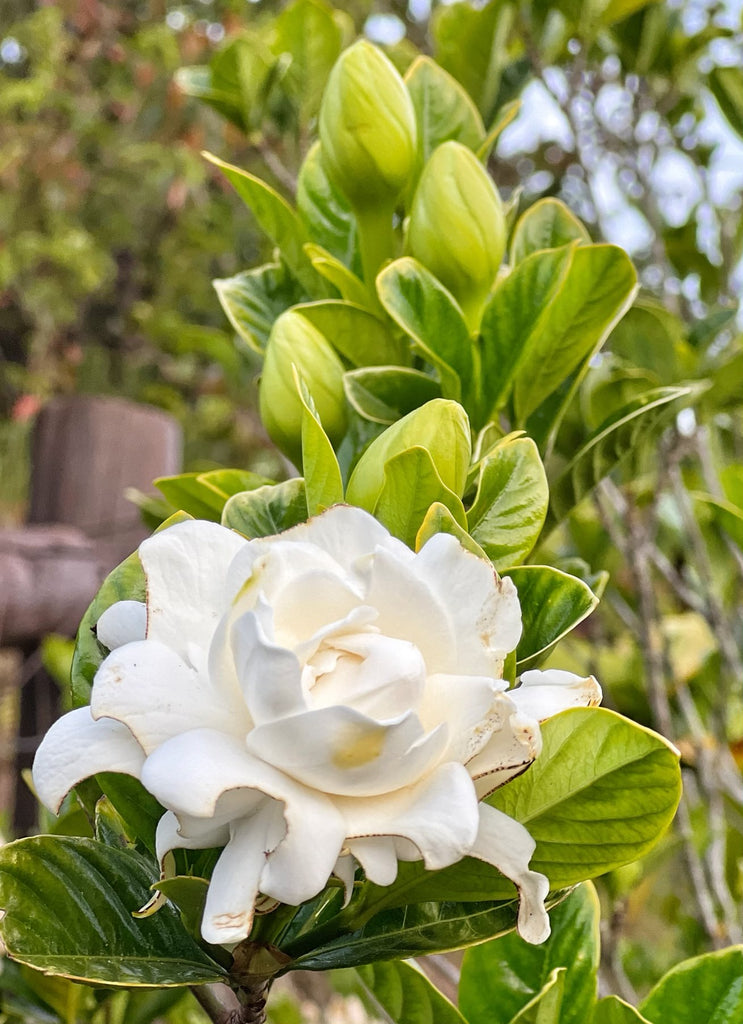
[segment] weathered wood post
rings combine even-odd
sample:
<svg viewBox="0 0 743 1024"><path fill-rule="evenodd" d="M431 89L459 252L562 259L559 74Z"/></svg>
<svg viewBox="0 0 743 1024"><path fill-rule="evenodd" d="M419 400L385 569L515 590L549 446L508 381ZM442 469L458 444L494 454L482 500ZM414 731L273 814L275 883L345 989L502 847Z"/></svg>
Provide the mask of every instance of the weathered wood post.
<svg viewBox="0 0 743 1024"><path fill-rule="evenodd" d="M22 648L27 667L44 635L54 631L72 637L84 611L107 573L134 549L148 532L141 522L138 509L123 496L127 486L148 490L154 477L179 472L181 465L181 432L178 424L167 413L120 398L79 395L54 399L40 411L33 434L31 486L27 522L22 528L0 531L0 645ZM56 687L44 672L29 673L28 668L20 672L19 684L24 683L16 765L17 772L30 765L37 742L54 717L58 704ZM22 786L16 795L16 823L20 832L34 823L34 803Z"/></svg>

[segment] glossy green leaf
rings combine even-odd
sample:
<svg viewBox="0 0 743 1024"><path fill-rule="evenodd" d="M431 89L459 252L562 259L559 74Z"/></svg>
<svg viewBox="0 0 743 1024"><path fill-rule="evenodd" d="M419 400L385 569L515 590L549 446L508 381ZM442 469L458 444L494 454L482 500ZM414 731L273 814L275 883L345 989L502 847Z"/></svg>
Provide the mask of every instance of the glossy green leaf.
<svg viewBox="0 0 743 1024"><path fill-rule="evenodd" d="M295 381L303 408L301 432L302 464L304 474L306 506L308 515L313 516L343 500L343 486L340 468L331 442L324 430L313 401L304 383L298 376L294 367Z"/></svg>
<svg viewBox="0 0 743 1024"><path fill-rule="evenodd" d="M617 996L611 995L598 1001L595 1007L591 1024L653 1024L635 1008Z"/></svg>
<svg viewBox="0 0 743 1024"><path fill-rule="evenodd" d="M590 243L590 236L584 226L566 205L559 200L549 197L539 201L527 209L516 224L511 241L510 252L511 265L515 265L531 254L538 251L558 248L576 241L580 243Z"/></svg>
<svg viewBox="0 0 743 1024"><path fill-rule="evenodd" d="M448 999L439 992L419 969L405 962L393 961L373 964L357 968L356 973L364 989L388 1018L398 1024L467 1024L464 1018Z"/></svg>
<svg viewBox="0 0 743 1024"><path fill-rule="evenodd" d="M547 512L549 496L546 474L535 443L529 438L517 438L501 444L489 455L482 460L476 497L467 514L468 530L499 571L521 563L534 547L543 526Z"/></svg>
<svg viewBox="0 0 743 1024"><path fill-rule="evenodd" d="M473 367L472 344L462 311L447 289L420 263L408 256L395 261L382 270L377 279L377 289L380 301L388 313L412 339L420 353L436 367L440 375L443 396L459 400L462 394L467 395L473 384Z"/></svg>
<svg viewBox="0 0 743 1024"><path fill-rule="evenodd" d="M468 950L462 964L459 993L460 1006L470 1024L508 1024L543 990L555 968L565 968L562 1009L558 1024L587 1024L596 998L596 976L599 960L599 921L600 911L597 894L589 882L573 892L550 912L551 934L546 942L538 946L527 945L515 932Z"/></svg>
<svg viewBox="0 0 743 1024"><path fill-rule="evenodd" d="M214 491L223 502L233 495L262 486L272 484L274 481L247 470L226 468L207 471L199 474L198 480L200 484Z"/></svg>
<svg viewBox="0 0 743 1024"><path fill-rule="evenodd" d="M300 478L293 478L278 484L267 486L232 496L225 504L222 517L222 524L241 533L250 539L277 534L307 520L307 502L304 479Z"/></svg>
<svg viewBox="0 0 743 1024"><path fill-rule="evenodd" d="M137 840L154 856L156 848L155 839L157 825L165 810L154 797L144 787L138 779L120 773L106 772L94 776L98 786L125 824L128 835Z"/></svg>
<svg viewBox="0 0 743 1024"><path fill-rule="evenodd" d="M297 183L297 210L308 238L358 275L362 272L357 250L358 245L356 220L346 199L329 179L323 164L320 143L316 142L310 149L301 166Z"/></svg>
<svg viewBox="0 0 743 1024"><path fill-rule="evenodd" d="M542 724L543 750L529 770L492 794L487 801L524 824L538 844L530 865L547 876L553 889L570 886L642 857L656 843L671 822L680 798L681 784L677 750L660 736L604 708L576 708L560 713Z"/></svg>
<svg viewBox="0 0 743 1024"><path fill-rule="evenodd" d="M443 483L431 455L426 448L416 446L394 456L384 464L384 482L373 511L376 518L395 536L414 549L417 534L431 505L435 503L443 504L462 528L466 527L466 518L461 499Z"/></svg>
<svg viewBox="0 0 743 1024"><path fill-rule="evenodd" d="M664 975L639 1007L642 1014L655 1024L718 1024L738 1024L743 1018L743 946L738 945L719 951L705 954L683 962Z"/></svg>
<svg viewBox="0 0 743 1024"><path fill-rule="evenodd" d="M326 300L294 306L295 310L316 327L331 343L336 350L354 366L360 367L392 365L408 361L404 346L392 334L387 325L367 309L348 301Z"/></svg>
<svg viewBox="0 0 743 1024"><path fill-rule="evenodd" d="M345 301L367 309L372 309L373 303L366 286L359 276L350 269L339 259L320 245L313 242L305 244L304 249L314 269L337 290Z"/></svg>
<svg viewBox="0 0 743 1024"><path fill-rule="evenodd" d="M272 51L278 55L289 54L290 58L283 84L299 106L300 120L305 125L319 113L320 102L329 73L341 50L343 43L342 31L331 7L320 0L295 0L275 18Z"/></svg>
<svg viewBox="0 0 743 1024"><path fill-rule="evenodd" d="M484 141L485 131L482 119L472 99L463 87L437 63L427 56L420 56L415 59L406 72L404 79L412 100L416 115L418 155L413 185L417 180L423 166L437 146L448 140L456 140L475 152Z"/></svg>
<svg viewBox="0 0 743 1024"><path fill-rule="evenodd" d="M444 504L435 501L429 508L420 527L416 536L415 547L416 552L433 536L438 533L447 533L455 536L463 547L489 563L490 561L485 553L466 530L458 523L454 516Z"/></svg>
<svg viewBox="0 0 743 1024"><path fill-rule="evenodd" d="M347 399L359 415L370 421L386 425L390 425L414 409L435 398L440 397L441 391L439 384L430 376L420 371L396 366L364 367L344 374L344 387Z"/></svg>
<svg viewBox="0 0 743 1024"><path fill-rule="evenodd" d="M553 970L542 989L513 1019L511 1024L560 1024L562 1019L561 1012L564 997L565 967L560 967Z"/></svg>
<svg viewBox="0 0 743 1024"><path fill-rule="evenodd" d="M156 872L134 851L113 849L88 839L40 836L17 841L0 849L0 904L6 912L0 924L0 934L11 957L37 970L93 983L118 986L176 986L221 981L225 974L186 933L177 914L167 906L147 919L136 919L131 915L148 901Z"/></svg>
<svg viewBox="0 0 743 1024"><path fill-rule="evenodd" d="M175 905L189 934L197 938L200 934L200 930L209 884L207 879L191 875L181 875L158 881L156 891L161 892Z"/></svg>
<svg viewBox="0 0 743 1024"><path fill-rule="evenodd" d="M537 666L540 656L544 654L591 613L598 604L598 600L591 590L582 580L552 567L533 565L511 568L507 574L517 587L522 611L523 632L517 648L518 667L520 672Z"/></svg>
<svg viewBox="0 0 743 1024"><path fill-rule="evenodd" d="M296 278L311 295L320 296L324 294L322 283L313 269L303 248L307 240L300 220L296 213L283 197L260 178L205 152L203 156L222 171L251 211L262 230L280 250L283 259Z"/></svg>
<svg viewBox="0 0 743 1024"><path fill-rule="evenodd" d="M555 479L550 481L550 526L564 518L607 474L633 456L640 446L646 444L660 429L664 429L671 415L678 410L678 403L683 400L691 401L701 394L703 387L691 385L675 387L662 387L646 392L615 413L594 432Z"/></svg>
<svg viewBox="0 0 743 1024"><path fill-rule="evenodd" d="M710 88L722 112L729 124L738 135L743 137L743 71L740 66L717 66L712 69L707 80Z"/></svg>
<svg viewBox="0 0 743 1024"><path fill-rule="evenodd" d="M232 277L214 280L213 284L222 307L237 334L250 348L259 353L264 352L272 325L284 310L305 298L304 292L281 264L270 263L248 271L242 272Z"/></svg>
<svg viewBox="0 0 743 1024"><path fill-rule="evenodd" d="M195 518L219 522L224 501L216 491L202 482L200 472L189 472L170 476L156 478L153 483L174 508L185 512Z"/></svg>

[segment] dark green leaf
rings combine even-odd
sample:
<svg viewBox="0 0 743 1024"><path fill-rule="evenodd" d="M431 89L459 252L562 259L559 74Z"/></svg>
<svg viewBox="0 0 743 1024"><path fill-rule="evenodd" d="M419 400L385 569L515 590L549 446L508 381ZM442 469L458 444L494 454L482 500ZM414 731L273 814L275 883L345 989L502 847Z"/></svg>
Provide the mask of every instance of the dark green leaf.
<svg viewBox="0 0 743 1024"><path fill-rule="evenodd" d="M598 600L589 587L581 580L552 567L528 565L510 569L507 574L516 585L522 610L523 632L517 648L518 668L520 672L538 665L539 658L589 615L598 604Z"/></svg>
<svg viewBox="0 0 743 1024"><path fill-rule="evenodd" d="M131 914L147 902L155 875L147 863L133 851L112 849L91 840L42 836L17 841L0 849L0 904L6 912L0 924L0 933L11 957L35 969L91 983L118 986L176 986L221 981L225 973L189 938L176 913L166 906L147 919L135 919Z"/></svg>
<svg viewBox="0 0 743 1024"><path fill-rule="evenodd" d="M165 810L137 779L123 774L106 772L95 776L98 785L127 826L127 832L134 839L139 840L150 853L155 854L155 836L157 825Z"/></svg>
<svg viewBox="0 0 743 1024"><path fill-rule="evenodd" d="M642 1014L655 1024L717 1024L739 1024L743 1017L743 946L738 945L716 952L705 954L683 962L674 968L662 978L639 1007Z"/></svg>
<svg viewBox="0 0 743 1024"><path fill-rule="evenodd" d="M510 251L511 264L515 265L531 254L538 251L558 248L576 241L580 243L590 243L591 239L584 226L565 204L555 198L546 198L539 201L525 211L515 226L511 242Z"/></svg>
<svg viewBox="0 0 743 1024"><path fill-rule="evenodd" d="M523 561L534 547L544 523L548 507L549 495L545 471L535 443L529 438L517 438L498 445L493 452L482 460L476 497L467 514L468 529L474 539L490 558L499 572Z"/></svg>
<svg viewBox="0 0 743 1024"><path fill-rule="evenodd" d="M441 395L440 385L431 377L421 371L400 367L385 366L368 368L364 367L344 374L344 389L350 405L364 418L388 426L416 408Z"/></svg>
<svg viewBox="0 0 743 1024"><path fill-rule="evenodd" d="M404 962L394 961L373 964L357 968L356 973L362 985L389 1019L397 1024L466 1024L465 1020L456 1008L437 990L420 970Z"/></svg>
<svg viewBox="0 0 743 1024"><path fill-rule="evenodd" d="M276 534L307 520L307 503L304 479L294 478L275 485L262 487L232 496L225 504L221 524L241 533L250 539Z"/></svg>
<svg viewBox="0 0 743 1024"><path fill-rule="evenodd" d="M305 297L304 292L281 264L269 263L257 268L240 273L231 278L215 279L213 284L225 313L239 337L252 349L260 354L264 352L270 331L274 322L282 312Z"/></svg>
<svg viewBox="0 0 743 1024"><path fill-rule="evenodd" d="M712 69L707 80L710 88L722 112L729 124L738 135L743 137L743 71L740 66L719 66Z"/></svg>
<svg viewBox="0 0 743 1024"><path fill-rule="evenodd" d="M550 912L551 934L546 942L538 946L527 945L515 932L468 950L462 964L459 994L460 1006L470 1024L508 1024L544 987L555 968L565 968L563 1004L558 1024L587 1024L596 998L596 976L599 960L599 906L596 892L589 882L578 888Z"/></svg>

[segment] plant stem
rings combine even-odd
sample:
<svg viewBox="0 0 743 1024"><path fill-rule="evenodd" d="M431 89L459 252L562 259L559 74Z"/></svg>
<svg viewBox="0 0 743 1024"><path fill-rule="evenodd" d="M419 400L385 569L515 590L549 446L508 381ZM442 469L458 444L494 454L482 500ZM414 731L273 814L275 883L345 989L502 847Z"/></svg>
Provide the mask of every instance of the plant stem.
<svg viewBox="0 0 743 1024"><path fill-rule="evenodd" d="M271 980L265 980L253 986L240 988L237 993L224 984L193 986L191 990L194 996L214 1024L266 1024L266 1002Z"/></svg>
<svg viewBox="0 0 743 1024"><path fill-rule="evenodd" d="M383 209L375 207L355 210L358 230L364 280L372 300L376 302L376 293L375 282L378 271L384 262L395 255L395 239L393 227L393 209Z"/></svg>

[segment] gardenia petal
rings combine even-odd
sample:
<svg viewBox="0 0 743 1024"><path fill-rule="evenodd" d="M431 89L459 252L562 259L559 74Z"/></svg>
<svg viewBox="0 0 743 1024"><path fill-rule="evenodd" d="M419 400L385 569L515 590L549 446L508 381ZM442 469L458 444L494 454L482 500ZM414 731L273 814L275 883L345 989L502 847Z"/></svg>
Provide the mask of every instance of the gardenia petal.
<svg viewBox="0 0 743 1024"><path fill-rule="evenodd" d="M424 728L428 731L443 723L447 725L450 740L442 759L466 763L479 752L488 741L493 731L500 726L501 716L497 711L501 704L498 695L507 685L502 681L483 676L468 676L448 674L434 674L427 677L424 693L418 707L418 713Z"/></svg>
<svg viewBox="0 0 743 1024"><path fill-rule="evenodd" d="M536 847L536 843L524 826L495 808L481 803L479 807L480 822L477 836L469 852L472 856L491 864L515 884L519 892L518 932L525 941L534 944L543 943L550 935L550 924L544 903L549 891L549 882L546 876L529 868L529 863Z"/></svg>
<svg viewBox="0 0 743 1024"><path fill-rule="evenodd" d="M117 602L107 608L98 619L95 628L97 638L101 644L110 651L133 641L144 640L146 632L147 613L146 606L143 602L128 600Z"/></svg>
<svg viewBox="0 0 743 1024"><path fill-rule="evenodd" d="M41 802L57 813L64 798L71 789L85 779L100 772L118 772L139 777L145 757L144 752L127 727L109 719L93 720L88 706L69 712L52 725L40 744L33 764L32 775L36 793Z"/></svg>
<svg viewBox="0 0 743 1024"><path fill-rule="evenodd" d="M306 708L299 661L293 652L268 640L255 611L244 613L233 625L231 633L235 665L242 688L244 698L253 720L258 725L301 712Z"/></svg>
<svg viewBox="0 0 743 1024"><path fill-rule="evenodd" d="M147 638L164 643L188 661L189 646L207 651L219 620L228 609L229 604L225 590L225 579L229 565L248 542L238 534L215 523L193 520L174 525L150 537L140 545L139 554L147 581Z"/></svg>
<svg viewBox="0 0 743 1024"><path fill-rule="evenodd" d="M348 843L348 848L353 856L360 864L368 880L380 886L386 886L394 883L398 869L398 861L394 837L382 836L371 836L353 840Z"/></svg>
<svg viewBox="0 0 743 1024"><path fill-rule="evenodd" d="M583 677L564 670L551 669L546 671L532 670L522 673L519 686L507 693L522 713L536 719L541 722L564 710L573 707L597 706L601 702L602 696L601 688L593 676Z"/></svg>

